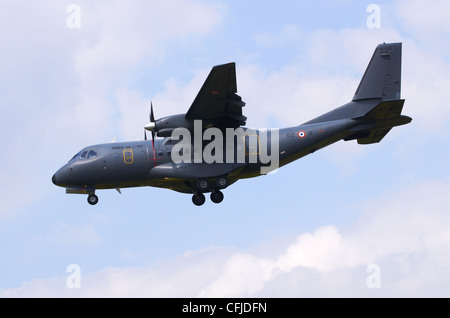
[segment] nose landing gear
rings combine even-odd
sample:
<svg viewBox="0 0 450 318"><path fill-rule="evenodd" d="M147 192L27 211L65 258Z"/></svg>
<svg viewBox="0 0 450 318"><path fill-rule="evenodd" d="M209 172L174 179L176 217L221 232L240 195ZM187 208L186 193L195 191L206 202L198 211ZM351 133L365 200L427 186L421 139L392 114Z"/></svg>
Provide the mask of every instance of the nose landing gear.
<svg viewBox="0 0 450 318"><path fill-rule="evenodd" d="M88 196L87 200L90 205L96 205L98 202L99 201L98 196L92 193Z"/></svg>

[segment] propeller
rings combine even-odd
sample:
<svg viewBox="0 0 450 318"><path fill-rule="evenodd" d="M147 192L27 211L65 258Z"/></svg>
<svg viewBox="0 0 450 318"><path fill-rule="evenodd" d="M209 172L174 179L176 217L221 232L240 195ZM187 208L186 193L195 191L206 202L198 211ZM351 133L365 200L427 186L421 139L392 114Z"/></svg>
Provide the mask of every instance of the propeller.
<svg viewBox="0 0 450 318"><path fill-rule="evenodd" d="M148 124L152 124L152 130L151 128L152 137L152 141L154 141L155 134L156 124L154 116L152 101L151 104L150 119L150 123Z"/></svg>
<svg viewBox="0 0 450 318"><path fill-rule="evenodd" d="M145 129L151 131L153 131L152 132L154 136L154 131L156 127L156 123L154 118L153 107L151 102L150 120L150 122L144 126Z"/></svg>
<svg viewBox="0 0 450 318"><path fill-rule="evenodd" d="M146 130L147 130L151 131L152 137L153 158L154 162L156 162L156 157L154 145L155 132L156 124L154 116L152 101L151 103L150 118L150 122L144 126L144 137L146 141L147 139Z"/></svg>

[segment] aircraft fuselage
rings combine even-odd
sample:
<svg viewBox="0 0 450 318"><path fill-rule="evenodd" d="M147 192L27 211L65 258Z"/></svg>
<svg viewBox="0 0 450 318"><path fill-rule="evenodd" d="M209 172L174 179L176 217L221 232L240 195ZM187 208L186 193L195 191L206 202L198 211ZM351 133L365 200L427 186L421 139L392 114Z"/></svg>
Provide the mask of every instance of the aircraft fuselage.
<svg viewBox="0 0 450 318"><path fill-rule="evenodd" d="M145 141L119 142L94 145L85 148L75 155L69 162L56 172L52 179L55 184L68 188L69 193L77 193L75 189L80 189L80 193L88 193L96 189L108 189L144 186L151 186L168 188L187 193L193 193L192 186L188 184L197 178L213 178L218 175L230 175L230 181L234 182L239 179L259 176L266 173L260 169L274 164L273 169L280 167L339 140L350 134L349 129L357 124L355 120L346 119L332 122L303 125L268 131L265 145L260 144L263 140L261 130L246 129L244 135L236 137L229 143L233 145L233 160L227 160L227 141L224 136L223 157L217 162L205 162L206 154L202 154L202 162L195 162L193 152L190 162L173 163L172 150L180 141L167 138L154 140L154 148L152 141ZM202 139L201 153L214 142ZM276 131L278 135L278 139L274 141L270 137ZM244 161L237 158L239 152L243 153ZM262 160L263 151L267 152L267 160ZM276 149L278 153L271 153L272 149ZM242 140L236 139L242 136Z"/></svg>

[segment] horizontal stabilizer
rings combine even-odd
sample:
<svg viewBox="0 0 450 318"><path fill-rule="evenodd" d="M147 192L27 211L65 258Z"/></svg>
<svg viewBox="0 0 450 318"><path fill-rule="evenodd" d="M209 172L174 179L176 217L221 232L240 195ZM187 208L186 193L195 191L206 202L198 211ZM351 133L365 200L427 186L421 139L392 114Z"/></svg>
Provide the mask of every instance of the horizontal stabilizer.
<svg viewBox="0 0 450 318"><path fill-rule="evenodd" d="M377 143L381 141L387 134L391 129L392 128L384 128L386 129L381 129L369 131L366 135L367 135L367 137L359 138L357 140L358 144L368 144Z"/></svg>
<svg viewBox="0 0 450 318"><path fill-rule="evenodd" d="M377 120L388 119L395 118L401 116L401 114L405 100L403 98L398 100L393 100L385 101L381 102L363 116L354 119Z"/></svg>
<svg viewBox="0 0 450 318"><path fill-rule="evenodd" d="M405 100L391 100L381 102L366 114L366 115L353 118L354 120L362 122L351 130L353 134L343 139L347 141L357 139L358 144L368 144L380 142L387 134L394 127L410 123L413 120L407 116L401 115L402 108Z"/></svg>

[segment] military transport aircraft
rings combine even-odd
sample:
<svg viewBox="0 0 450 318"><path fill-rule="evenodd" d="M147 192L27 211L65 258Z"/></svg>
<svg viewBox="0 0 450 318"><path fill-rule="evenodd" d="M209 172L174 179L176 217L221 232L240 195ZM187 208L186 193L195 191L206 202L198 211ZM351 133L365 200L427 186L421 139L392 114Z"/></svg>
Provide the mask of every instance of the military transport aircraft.
<svg viewBox="0 0 450 318"><path fill-rule="evenodd" d="M174 115L155 120L152 104L150 110L150 121L144 128L144 141L116 142L90 146L83 149L53 175L52 180L54 184L66 188L66 193L87 194L89 205L98 204L97 189L115 189L120 193L121 188L144 186L161 187L184 193L191 193L193 204L202 205L205 201L205 193L209 193L213 203L220 203L224 198L222 190L240 179L260 176L340 140L356 140L360 144L379 143L393 127L409 123L412 119L401 114L405 99L400 99L402 43L384 43L377 46L352 100L344 105L298 126L268 130L245 129L246 117L241 113L245 104L237 93L235 63L214 66L186 114ZM151 132L151 140L147 140L146 130Z"/></svg>

